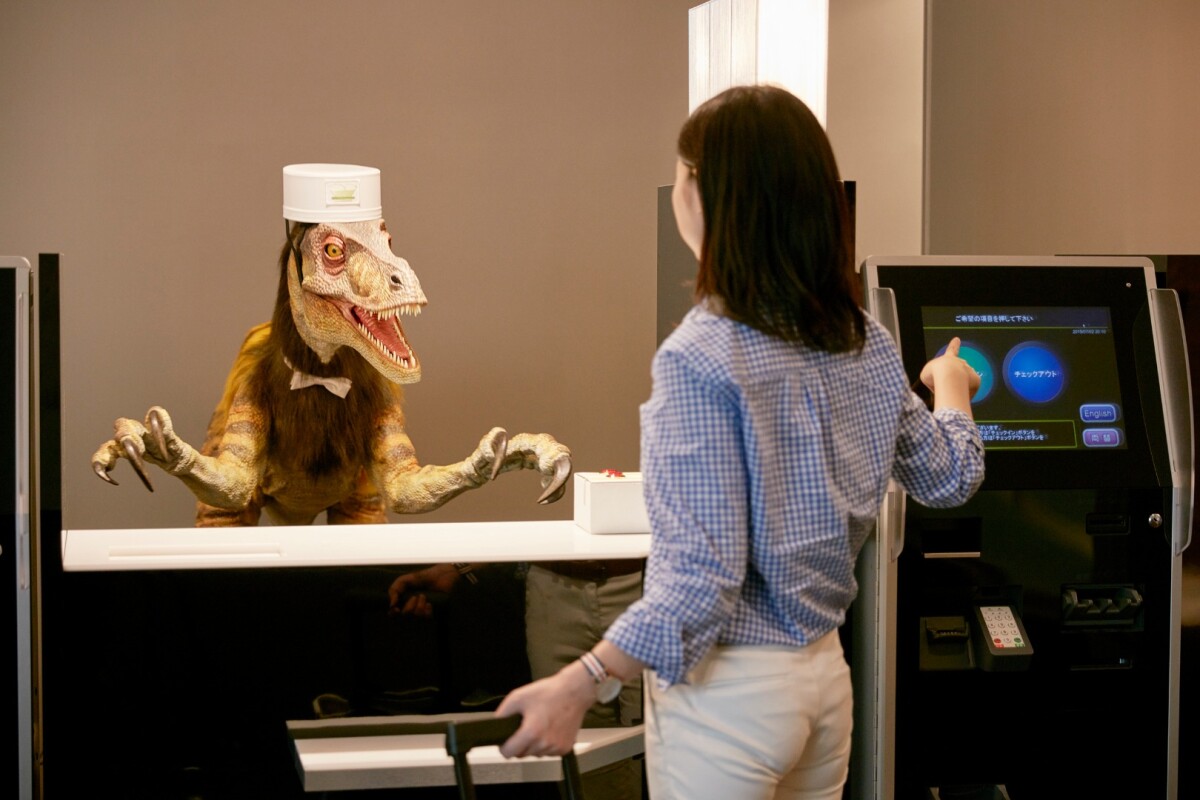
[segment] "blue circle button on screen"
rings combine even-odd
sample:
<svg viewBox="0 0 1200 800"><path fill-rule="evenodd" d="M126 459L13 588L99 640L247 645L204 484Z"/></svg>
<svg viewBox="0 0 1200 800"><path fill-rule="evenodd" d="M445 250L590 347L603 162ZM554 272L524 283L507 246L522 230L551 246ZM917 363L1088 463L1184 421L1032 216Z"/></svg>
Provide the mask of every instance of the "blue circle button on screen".
<svg viewBox="0 0 1200 800"><path fill-rule="evenodd" d="M959 355L980 377L980 385L971 399L972 403L979 403L986 399L993 389L995 380L994 369L989 359L980 351L965 342L960 342ZM946 350L946 345L937 351L936 356L942 356Z"/></svg>
<svg viewBox="0 0 1200 800"><path fill-rule="evenodd" d="M1004 365L1004 379L1010 390L1019 397L1029 402L1042 404L1054 400L1061 392L1065 384L1065 371L1058 357L1046 346L1036 342L1027 342L1014 347L1006 357Z"/></svg>

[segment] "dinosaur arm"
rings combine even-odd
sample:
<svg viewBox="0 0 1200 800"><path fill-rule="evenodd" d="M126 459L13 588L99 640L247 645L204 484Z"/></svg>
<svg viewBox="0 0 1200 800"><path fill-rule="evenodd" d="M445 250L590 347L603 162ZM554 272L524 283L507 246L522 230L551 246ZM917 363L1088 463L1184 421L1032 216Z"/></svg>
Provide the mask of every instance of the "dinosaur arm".
<svg viewBox="0 0 1200 800"><path fill-rule="evenodd" d="M494 428L482 437L477 447L465 460L447 465L419 465L412 443L405 430L402 413L396 408L376 429L373 445L373 476L389 508L396 513L419 513L434 510L465 491L480 487L501 473L517 469L536 469L543 473L543 491L538 503L554 502L562 497L571 471L570 450L546 434L518 434L510 438L503 428Z"/></svg>
<svg viewBox="0 0 1200 800"><path fill-rule="evenodd" d="M396 513L420 513L434 510L465 491L484 485L490 478L490 460L480 455L487 437L472 457L458 463L444 466L418 464L414 447L404 427L403 414L395 407L376 428L372 443L373 458L372 471L374 481L382 493L386 506Z"/></svg>
<svg viewBox="0 0 1200 800"><path fill-rule="evenodd" d="M148 462L181 479L201 502L220 508L239 509L247 505L254 493L262 473L262 455L265 446L266 432L260 413L248 403L235 400L229 414L229 421L215 457L204 455L174 433L172 421L167 411L159 406L150 407L143 422L122 417L114 422L114 436L93 454L92 465L97 475L111 483L116 482L108 475L121 457L128 459L148 488L153 489L143 463Z"/></svg>
<svg viewBox="0 0 1200 800"><path fill-rule="evenodd" d="M181 479L201 502L220 508L237 510L247 506L260 483L265 459L267 432L264 416L259 409L238 394L229 410L224 432L218 444L215 456L204 455L177 437L173 438L179 447L179 457L169 459L163 469ZM168 451L173 448L168 438Z"/></svg>

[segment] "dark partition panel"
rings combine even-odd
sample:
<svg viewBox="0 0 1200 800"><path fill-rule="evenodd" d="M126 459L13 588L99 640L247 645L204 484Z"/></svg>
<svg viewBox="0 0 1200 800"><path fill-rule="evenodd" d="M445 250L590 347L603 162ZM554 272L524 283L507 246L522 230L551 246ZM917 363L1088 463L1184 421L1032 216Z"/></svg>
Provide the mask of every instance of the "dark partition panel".
<svg viewBox="0 0 1200 800"><path fill-rule="evenodd" d="M33 748L32 743L32 598L33 576L31 567L30 508L29 374L30 270L25 258L0 258L0 472L0 571L7 586L0 595L0 615L4 620L4 655L0 662L0 686L4 687L0 713L8 731L7 740L18 745L6 748L5 767L0 773L0 795L25 800L32 797Z"/></svg>

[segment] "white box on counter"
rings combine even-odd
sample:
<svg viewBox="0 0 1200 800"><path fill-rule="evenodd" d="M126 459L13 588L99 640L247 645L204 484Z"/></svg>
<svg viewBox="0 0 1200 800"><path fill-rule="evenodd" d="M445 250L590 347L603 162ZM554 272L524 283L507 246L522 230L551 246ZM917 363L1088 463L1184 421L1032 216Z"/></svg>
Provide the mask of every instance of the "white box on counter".
<svg viewBox="0 0 1200 800"><path fill-rule="evenodd" d="M593 534L643 534L651 532L643 496L643 484L640 472L623 473L615 470L606 470L601 472L576 472L574 478L574 520L576 525Z"/></svg>

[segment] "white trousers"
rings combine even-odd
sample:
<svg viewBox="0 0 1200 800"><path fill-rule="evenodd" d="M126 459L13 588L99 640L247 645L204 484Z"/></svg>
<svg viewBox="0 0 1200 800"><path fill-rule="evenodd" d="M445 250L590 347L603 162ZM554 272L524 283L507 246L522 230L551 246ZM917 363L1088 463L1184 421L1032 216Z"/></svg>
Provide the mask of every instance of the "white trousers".
<svg viewBox="0 0 1200 800"><path fill-rule="evenodd" d="M851 744L853 701L850 674L836 630L804 648L764 647L716 647L689 675L689 682L660 690L652 673L646 674L646 767L651 800L839 800L847 776Z"/></svg>

